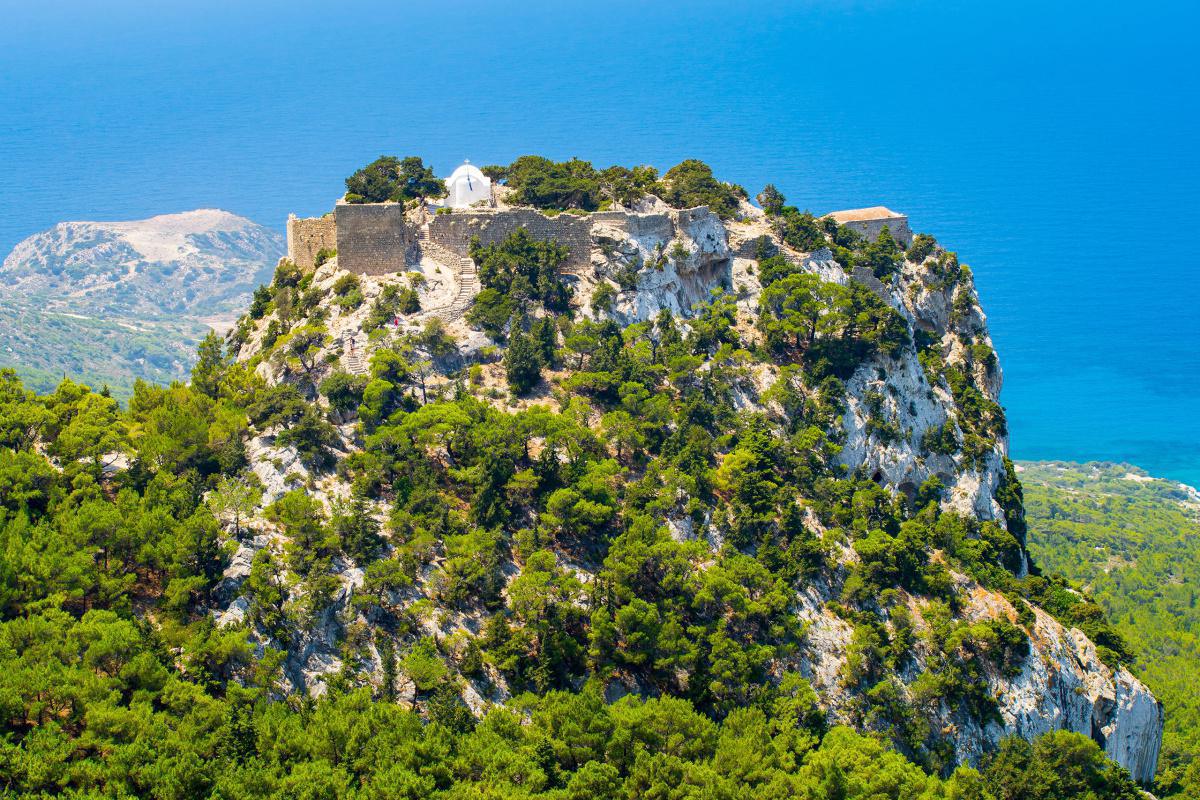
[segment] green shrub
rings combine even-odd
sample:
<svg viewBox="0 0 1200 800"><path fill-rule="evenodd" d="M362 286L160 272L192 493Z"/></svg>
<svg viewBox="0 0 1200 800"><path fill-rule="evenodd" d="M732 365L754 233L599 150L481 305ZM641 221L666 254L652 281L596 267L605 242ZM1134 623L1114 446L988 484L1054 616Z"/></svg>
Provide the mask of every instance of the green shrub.
<svg viewBox="0 0 1200 800"><path fill-rule="evenodd" d="M555 162L540 156L529 155L518 158L508 167L505 175L508 187L512 190L509 196L511 202L536 208L557 210L576 209L592 212L598 208L601 198L600 176L590 162L574 159L564 162Z"/></svg>
<svg viewBox="0 0 1200 800"><path fill-rule="evenodd" d="M673 167L665 173L658 189L663 200L675 208L690 208L698 206L706 206L724 219L733 218L739 207L739 200L745 198L745 191L731 184L719 182L713 175L711 167L697 159L688 159Z"/></svg>
<svg viewBox="0 0 1200 800"><path fill-rule="evenodd" d="M332 258L336 257L337 253L337 248L320 248L314 258L314 267L319 268Z"/></svg>
<svg viewBox="0 0 1200 800"><path fill-rule="evenodd" d="M933 252L937 243L934 237L924 234L917 234L913 239L908 249L905 254L906 260L919 264L925 261Z"/></svg>
<svg viewBox="0 0 1200 800"><path fill-rule="evenodd" d="M817 219L808 211L800 211L794 207L786 206L779 209L773 219L773 223L780 236L789 245L803 252L811 252L825 245L825 234Z"/></svg>
<svg viewBox="0 0 1200 800"><path fill-rule="evenodd" d="M559 268L569 252L555 241L544 242L536 240L522 227L501 242L484 246L475 238L470 245L471 258L478 264L479 278L483 287L467 316L468 321L482 328L495 338L501 336L503 327L514 314L530 305L540 305L549 312L562 313L568 310L569 291L558 275Z"/></svg>

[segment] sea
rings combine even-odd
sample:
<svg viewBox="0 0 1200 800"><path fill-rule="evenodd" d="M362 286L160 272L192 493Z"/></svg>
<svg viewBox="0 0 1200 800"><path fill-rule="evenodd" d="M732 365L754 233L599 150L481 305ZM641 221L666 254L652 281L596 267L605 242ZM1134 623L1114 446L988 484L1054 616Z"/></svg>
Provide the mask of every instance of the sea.
<svg viewBox="0 0 1200 800"><path fill-rule="evenodd" d="M1012 455L1016 458L1129 461L1155 474L1200 486L1200 75L1195 56L1200 4L1190 2L903 2L899 0L804 2L653 2L381 1L74 0L34 3L0 0L0 252L61 220L130 219L203 207L220 207L282 230L288 212L313 216L331 208L349 172L381 154L420 155L444 174L463 161L503 164L525 153L666 168L687 157L700 158L753 194L770 181L795 205L817 212L881 204L909 215L913 229L931 233L972 267L1004 372Z"/></svg>

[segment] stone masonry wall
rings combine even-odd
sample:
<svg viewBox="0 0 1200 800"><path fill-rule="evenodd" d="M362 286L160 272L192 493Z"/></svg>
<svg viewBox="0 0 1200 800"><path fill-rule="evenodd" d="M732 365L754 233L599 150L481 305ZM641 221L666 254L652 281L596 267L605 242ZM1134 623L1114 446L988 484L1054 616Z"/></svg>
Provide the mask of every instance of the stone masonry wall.
<svg viewBox="0 0 1200 800"><path fill-rule="evenodd" d="M288 258L303 270L308 271L315 268L316 255L321 249L332 250L337 248L337 231L335 219L331 216L315 218L298 218L294 215L289 215L286 226L286 234Z"/></svg>
<svg viewBox="0 0 1200 800"><path fill-rule="evenodd" d="M883 219L847 221L843 225L860 233L870 241L875 241L882 231L883 227L887 226L894 239L907 247L911 242L912 234L905 216Z"/></svg>
<svg viewBox="0 0 1200 800"><path fill-rule="evenodd" d="M755 260L761 255L766 258L778 254L779 248L769 236L760 235L736 238L730 237L730 249L735 258Z"/></svg>
<svg viewBox="0 0 1200 800"><path fill-rule="evenodd" d="M525 228L533 238L542 241L554 240L569 250L569 256L562 266L563 271L576 271L590 265L592 219L565 214L550 218L532 209L512 209L502 211L460 212L437 215L429 222L430 237L434 242L461 256L467 256L471 239L477 235L483 244L493 244L502 240L520 228Z"/></svg>
<svg viewBox="0 0 1200 800"><path fill-rule="evenodd" d="M335 208L338 261L340 268L359 274L377 275L404 271L416 252L416 230L405 221L403 204L394 203L376 204L340 204Z"/></svg>
<svg viewBox="0 0 1200 800"><path fill-rule="evenodd" d="M429 241L459 256L469 257L470 242L477 236L483 244L495 244L522 227L538 241L554 240L567 249L568 256L561 269L565 272L577 272L590 268L593 224L601 224L620 229L636 238L652 233L667 242L677 234L673 215L660 213L642 214L619 211L594 213L584 217L566 214L550 217L532 209L520 209L456 211L450 214L437 214L428 223ZM402 271L419 258L418 227L406 220L401 204L343 204L336 206L336 238L339 266L349 272L374 275ZM683 223L706 210L686 210L677 213Z"/></svg>
<svg viewBox="0 0 1200 800"><path fill-rule="evenodd" d="M662 213L635 213L623 211L605 211L592 213L588 218L596 224L601 224L616 228L634 238L639 238L649 235L658 235L664 238L673 238L675 234L675 224L670 214Z"/></svg>

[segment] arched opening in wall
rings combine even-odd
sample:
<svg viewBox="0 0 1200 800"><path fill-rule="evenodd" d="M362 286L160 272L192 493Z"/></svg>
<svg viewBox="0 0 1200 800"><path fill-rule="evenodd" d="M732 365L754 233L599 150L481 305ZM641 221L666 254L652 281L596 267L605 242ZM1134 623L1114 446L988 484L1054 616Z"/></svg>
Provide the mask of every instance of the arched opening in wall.
<svg viewBox="0 0 1200 800"><path fill-rule="evenodd" d="M881 471L876 470L871 477L871 480L877 484L882 485L883 481L883 477Z"/></svg>
<svg viewBox="0 0 1200 800"><path fill-rule="evenodd" d="M714 280L727 292L732 292L734 288L732 274L732 259L727 258L714 262Z"/></svg>
<svg viewBox="0 0 1200 800"><path fill-rule="evenodd" d="M732 259L723 259L720 263L719 273L720 277L719 281L722 289L727 292L733 292L734 288L732 274Z"/></svg>
<svg viewBox="0 0 1200 800"><path fill-rule="evenodd" d="M1106 745L1107 737L1103 730L1102 723L1094 716L1091 723L1090 737L1102 750ZM1106 719L1111 715L1112 702L1105 699L1104 704L1104 714L1100 715L1101 719Z"/></svg>
<svg viewBox="0 0 1200 800"><path fill-rule="evenodd" d="M917 491L917 487L910 481L905 481L898 485L897 490L905 499L906 505L911 509L915 510L915 503Z"/></svg>

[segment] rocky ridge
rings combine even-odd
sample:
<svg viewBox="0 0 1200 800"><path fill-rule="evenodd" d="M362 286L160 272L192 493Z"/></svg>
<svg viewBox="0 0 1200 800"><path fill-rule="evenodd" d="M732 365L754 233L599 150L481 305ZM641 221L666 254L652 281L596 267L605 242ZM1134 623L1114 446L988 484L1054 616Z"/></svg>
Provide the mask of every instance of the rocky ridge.
<svg viewBox="0 0 1200 800"><path fill-rule="evenodd" d="M132 221L106 222L64 222L19 242L0 267L11 291L43 298L50 309L151 316L168 313L198 316L235 313L247 306L250 291L270 275L269 271L284 249L281 235L229 212L215 209L202 209Z"/></svg>
<svg viewBox="0 0 1200 800"><path fill-rule="evenodd" d="M107 384L119 395L125 395L136 377L159 382L186 379L198 343L211 327L224 330L248 304L251 291L270 276L270 269L285 251L280 234L224 210L202 209L132 221L108 222L64 222L20 242L0 265L0 317L5 323L0 339L0 364L16 367L33 387L48 391L66 370L94 385Z"/></svg>

